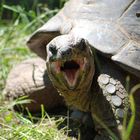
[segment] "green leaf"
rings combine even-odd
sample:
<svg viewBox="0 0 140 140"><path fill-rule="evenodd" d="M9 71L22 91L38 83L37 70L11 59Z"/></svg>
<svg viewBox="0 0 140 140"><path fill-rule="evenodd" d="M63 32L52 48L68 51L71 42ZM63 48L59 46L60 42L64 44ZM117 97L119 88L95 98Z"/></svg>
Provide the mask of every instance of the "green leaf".
<svg viewBox="0 0 140 140"><path fill-rule="evenodd" d="M18 8L17 10L17 6L13 6L3 5L3 8L10 10L14 12L19 13Z"/></svg>

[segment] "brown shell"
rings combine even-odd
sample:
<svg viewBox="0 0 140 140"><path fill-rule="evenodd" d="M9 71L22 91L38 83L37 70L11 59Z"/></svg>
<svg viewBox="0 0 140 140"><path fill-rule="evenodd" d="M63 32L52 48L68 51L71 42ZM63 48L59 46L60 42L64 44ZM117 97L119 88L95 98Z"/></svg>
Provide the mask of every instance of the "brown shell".
<svg viewBox="0 0 140 140"><path fill-rule="evenodd" d="M73 34L80 37L87 39L91 46L108 56L114 61L119 64L125 69L140 77L140 0L69 0L65 5L63 9L61 9L59 13L52 18L44 25L40 28L32 35L27 43L30 49L36 53L40 56L45 59L46 57L46 45L54 38L59 35L64 34Z"/></svg>

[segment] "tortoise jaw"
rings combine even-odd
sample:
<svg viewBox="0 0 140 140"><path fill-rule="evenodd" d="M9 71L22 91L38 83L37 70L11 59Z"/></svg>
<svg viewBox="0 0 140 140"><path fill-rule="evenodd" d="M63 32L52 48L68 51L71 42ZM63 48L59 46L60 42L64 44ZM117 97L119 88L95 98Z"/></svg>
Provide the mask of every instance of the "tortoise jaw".
<svg viewBox="0 0 140 140"><path fill-rule="evenodd" d="M53 62L54 66L55 66L55 70L57 74L62 73L64 77L64 78L67 82L69 89L74 89L78 80L77 80L80 74L80 71L83 71L85 68L86 62L87 64L86 58L76 58L78 59L65 61L63 62L59 61Z"/></svg>

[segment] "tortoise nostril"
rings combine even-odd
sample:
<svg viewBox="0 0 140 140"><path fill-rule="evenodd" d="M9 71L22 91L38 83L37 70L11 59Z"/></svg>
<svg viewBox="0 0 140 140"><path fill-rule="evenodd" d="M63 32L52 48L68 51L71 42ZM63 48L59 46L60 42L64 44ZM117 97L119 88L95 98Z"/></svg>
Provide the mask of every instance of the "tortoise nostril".
<svg viewBox="0 0 140 140"><path fill-rule="evenodd" d="M64 57L70 57L72 54L72 50L70 48L66 50L61 52L61 55Z"/></svg>
<svg viewBox="0 0 140 140"><path fill-rule="evenodd" d="M140 12L137 12L136 15L137 19L138 18L140 17Z"/></svg>

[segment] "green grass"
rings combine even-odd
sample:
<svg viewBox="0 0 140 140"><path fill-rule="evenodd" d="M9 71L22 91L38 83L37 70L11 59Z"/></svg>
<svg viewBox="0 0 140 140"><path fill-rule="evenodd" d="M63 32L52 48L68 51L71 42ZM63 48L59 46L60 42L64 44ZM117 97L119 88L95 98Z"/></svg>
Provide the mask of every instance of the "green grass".
<svg viewBox="0 0 140 140"><path fill-rule="evenodd" d="M66 126L62 129L58 130L57 128L59 124L63 122L65 118L64 117L60 117L57 120L53 117L50 118L46 112L44 110L42 106L42 116L41 118L33 117L31 114L25 117L23 117L23 115L18 113L14 111L12 111L12 106L16 103L16 101L3 105L1 105L0 110L0 128L1 126L0 133L0 140L20 140L18 139L23 140L70 140L72 139L66 136L68 130ZM29 119L25 118L27 117L31 118ZM18 99L18 103L20 103L19 101ZM24 100L20 100L21 102ZM24 101L25 103L25 100Z"/></svg>

